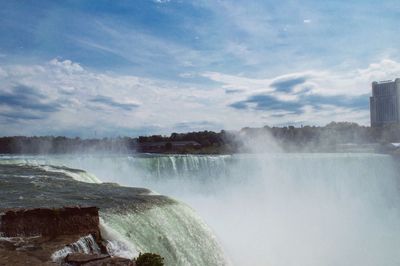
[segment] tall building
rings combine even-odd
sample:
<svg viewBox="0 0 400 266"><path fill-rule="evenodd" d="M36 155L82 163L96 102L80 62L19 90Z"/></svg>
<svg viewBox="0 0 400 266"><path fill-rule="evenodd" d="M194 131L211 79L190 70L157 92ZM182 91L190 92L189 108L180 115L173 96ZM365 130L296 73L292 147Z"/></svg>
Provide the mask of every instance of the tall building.
<svg viewBox="0 0 400 266"><path fill-rule="evenodd" d="M370 97L370 106L371 126L374 127L385 126L383 125L391 124L400 123L400 77L395 80L376 82L375 80L372 84L372 97Z"/></svg>

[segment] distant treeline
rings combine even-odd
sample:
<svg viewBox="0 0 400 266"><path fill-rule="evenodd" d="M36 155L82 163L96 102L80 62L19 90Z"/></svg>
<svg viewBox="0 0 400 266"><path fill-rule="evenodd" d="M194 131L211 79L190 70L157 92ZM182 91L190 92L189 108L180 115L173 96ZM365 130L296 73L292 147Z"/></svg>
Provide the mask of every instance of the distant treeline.
<svg viewBox="0 0 400 266"><path fill-rule="evenodd" d="M154 135L150 136L141 136L137 138L123 137L118 138L86 139L48 136L42 137L29 137L17 136L0 138L0 154L43 154L48 153L52 154L86 152L136 153L134 152L175 153L221 154L243 152L250 152L254 150L265 150L278 148L283 151L337 151L341 147L347 145L368 145L373 144L381 146L400 141L400 125L392 125L381 128L376 128L361 126L355 123L345 122L333 122L323 127L312 126L296 127L292 126L280 127L244 128L238 131L225 131L217 132L207 131L184 133L173 133L169 136Z"/></svg>

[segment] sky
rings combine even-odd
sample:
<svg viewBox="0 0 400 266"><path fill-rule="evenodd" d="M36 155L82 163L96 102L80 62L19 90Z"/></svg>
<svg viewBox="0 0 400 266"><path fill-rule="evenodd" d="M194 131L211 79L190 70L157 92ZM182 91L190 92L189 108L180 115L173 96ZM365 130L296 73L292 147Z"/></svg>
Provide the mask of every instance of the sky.
<svg viewBox="0 0 400 266"><path fill-rule="evenodd" d="M58 135L88 137L132 136L206 130L236 130L244 127L279 126L324 125L332 121L349 121L369 126L369 97L371 93L371 82L375 80L390 80L400 76L400 36L398 26L400 22L400 0L382 0L325 1L315 0L248 0L244 1L206 0L187 1L183 0L92 0L82 1L60 0L0 0L0 135Z"/></svg>

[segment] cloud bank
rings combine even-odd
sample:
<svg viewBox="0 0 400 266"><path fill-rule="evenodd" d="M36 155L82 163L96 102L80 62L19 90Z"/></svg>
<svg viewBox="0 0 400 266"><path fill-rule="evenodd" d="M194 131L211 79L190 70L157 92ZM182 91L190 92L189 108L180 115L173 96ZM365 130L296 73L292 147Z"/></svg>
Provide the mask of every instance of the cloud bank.
<svg viewBox="0 0 400 266"><path fill-rule="evenodd" d="M236 129L246 126L255 126L292 124L297 125L304 124L319 125L328 123L333 120L340 121L352 121L364 124L369 124L369 110L368 99L371 81L389 79L400 75L400 62L385 59L353 71L333 71L309 70L263 79L252 78L239 75L230 75L218 72L207 72L193 73L185 77L188 82L173 82L169 80L153 79L130 75L123 75L105 71L101 72L89 69L76 62L57 58L42 64L20 65L16 64L2 65L0 69L0 117L2 128L1 135L38 134L43 135L60 134L86 136L110 136L161 133L167 134L175 131ZM196 84L190 80L201 78L207 80L211 85Z"/></svg>

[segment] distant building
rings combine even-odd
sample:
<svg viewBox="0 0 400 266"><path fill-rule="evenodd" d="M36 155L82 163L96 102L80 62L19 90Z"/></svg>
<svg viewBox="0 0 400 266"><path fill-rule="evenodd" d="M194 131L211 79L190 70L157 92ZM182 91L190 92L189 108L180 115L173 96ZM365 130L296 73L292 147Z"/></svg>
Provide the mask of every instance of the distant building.
<svg viewBox="0 0 400 266"><path fill-rule="evenodd" d="M375 80L372 84L372 97L370 97L370 106L371 126L374 127L385 126L383 125L391 124L400 123L400 79L398 78L395 80L376 82Z"/></svg>

